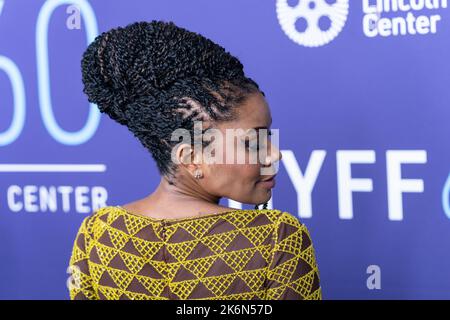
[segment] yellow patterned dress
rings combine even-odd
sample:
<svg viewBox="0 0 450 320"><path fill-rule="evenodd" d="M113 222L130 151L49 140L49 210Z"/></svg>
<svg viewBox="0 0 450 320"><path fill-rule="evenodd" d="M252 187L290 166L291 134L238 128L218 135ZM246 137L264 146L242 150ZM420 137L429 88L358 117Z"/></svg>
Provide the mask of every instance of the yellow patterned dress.
<svg viewBox="0 0 450 320"><path fill-rule="evenodd" d="M83 220L76 236L69 264L71 272L69 291L71 299L126 299L173 300L177 299L238 300L321 299L322 295L313 245L307 227L290 213L272 209L262 209L236 210L187 218L169 219L158 219L132 213L119 206L106 206L97 210Z"/></svg>

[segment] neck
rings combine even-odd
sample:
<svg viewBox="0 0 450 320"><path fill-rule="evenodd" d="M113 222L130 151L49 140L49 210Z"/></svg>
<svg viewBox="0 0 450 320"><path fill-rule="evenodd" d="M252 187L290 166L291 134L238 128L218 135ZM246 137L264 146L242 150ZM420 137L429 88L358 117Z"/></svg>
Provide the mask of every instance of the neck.
<svg viewBox="0 0 450 320"><path fill-rule="evenodd" d="M171 185L165 177L162 177L159 185L155 191L144 199L141 203L142 207L141 212L145 211L152 212L160 212L171 213L182 212L188 216L199 214L228 210L230 209L219 205L220 197L205 193L198 183L194 179L187 177L182 178L178 177L175 185Z"/></svg>
<svg viewBox="0 0 450 320"><path fill-rule="evenodd" d="M177 204L178 207L184 203L205 203L214 205L218 205L221 198L210 194L206 193L194 179L186 178L177 180L176 185L171 185L165 177L162 177L159 185L155 191L150 195L154 201L158 202L171 203Z"/></svg>

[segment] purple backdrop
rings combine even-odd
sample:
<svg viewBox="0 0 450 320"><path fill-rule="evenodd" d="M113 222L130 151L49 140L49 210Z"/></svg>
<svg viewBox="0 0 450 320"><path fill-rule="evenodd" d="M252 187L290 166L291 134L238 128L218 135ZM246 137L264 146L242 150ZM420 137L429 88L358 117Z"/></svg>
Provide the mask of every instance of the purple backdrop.
<svg viewBox="0 0 450 320"><path fill-rule="evenodd" d="M136 0L46 1L0 0L0 299L68 299L66 270L76 232L83 218L104 201L109 205L120 205L145 196L159 184L159 174L150 155L126 129L97 112L82 93L80 61L83 50L97 33L142 20L166 20L206 36L222 45L241 60L247 74L257 81L266 94L272 112L273 128L279 128L283 157L271 205L298 216L309 228L315 245L324 299L450 298L450 208L449 204L450 176L450 63L450 16L446 1L390 1L390 9L374 1L317 1L257 0L235 1Z"/></svg>

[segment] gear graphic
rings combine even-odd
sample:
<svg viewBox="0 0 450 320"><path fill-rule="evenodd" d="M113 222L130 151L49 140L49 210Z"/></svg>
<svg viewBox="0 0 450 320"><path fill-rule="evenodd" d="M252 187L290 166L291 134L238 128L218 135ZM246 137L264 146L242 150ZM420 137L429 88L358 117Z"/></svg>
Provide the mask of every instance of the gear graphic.
<svg viewBox="0 0 450 320"><path fill-rule="evenodd" d="M300 45L308 47L316 47L325 45L334 39L340 32L344 26L348 15L349 0L277 0L276 5L276 9L278 20L283 30L290 39Z"/></svg>

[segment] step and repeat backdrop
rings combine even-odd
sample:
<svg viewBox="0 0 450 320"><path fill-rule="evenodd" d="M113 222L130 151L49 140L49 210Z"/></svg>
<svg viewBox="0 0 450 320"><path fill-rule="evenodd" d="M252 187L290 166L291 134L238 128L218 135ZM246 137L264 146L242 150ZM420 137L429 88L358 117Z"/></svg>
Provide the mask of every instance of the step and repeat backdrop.
<svg viewBox="0 0 450 320"><path fill-rule="evenodd" d="M272 113L274 129L279 129L279 146L283 153L270 207L290 212L308 226L315 246L324 299L450 299L450 10L447 0L270 0L220 1L198 0L133 0L127 1L95 0L0 0L0 299L67 299L68 264L74 239L82 219L98 208L108 205L120 205L145 197L157 187L161 178L149 153L127 129L109 119L88 102L82 91L80 60L87 45L101 32L137 21L165 20L202 34L223 46L242 61L247 74L256 80L266 95ZM251 207L223 198L221 204L239 208Z"/></svg>

